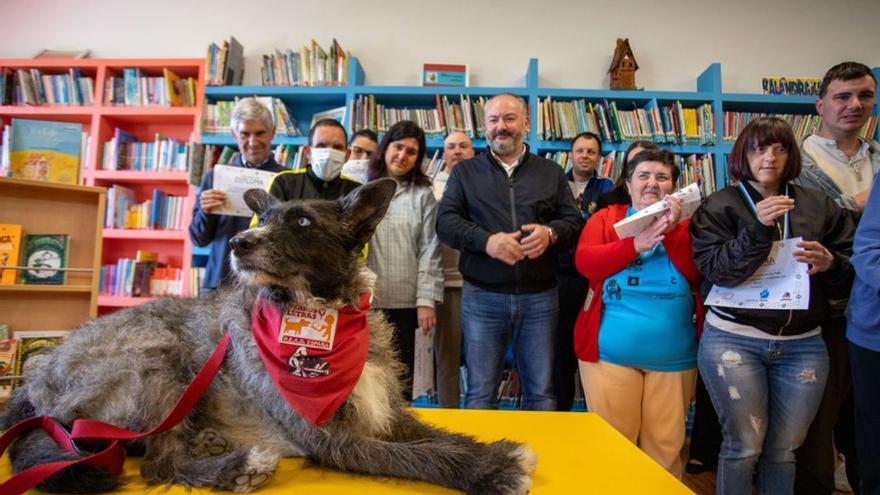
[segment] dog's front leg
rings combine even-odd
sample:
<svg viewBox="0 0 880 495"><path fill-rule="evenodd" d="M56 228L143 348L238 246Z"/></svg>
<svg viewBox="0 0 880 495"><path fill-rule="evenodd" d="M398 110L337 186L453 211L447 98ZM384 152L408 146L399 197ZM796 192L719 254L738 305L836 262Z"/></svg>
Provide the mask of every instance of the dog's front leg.
<svg viewBox="0 0 880 495"><path fill-rule="evenodd" d="M237 492L249 492L266 484L277 469L278 453L253 446L250 450L234 449L215 455L199 457L194 454L191 439L187 438L183 432L190 431L189 425L182 424L169 431L149 439L142 466L142 475L151 482L161 484L177 483L192 487L197 486Z"/></svg>

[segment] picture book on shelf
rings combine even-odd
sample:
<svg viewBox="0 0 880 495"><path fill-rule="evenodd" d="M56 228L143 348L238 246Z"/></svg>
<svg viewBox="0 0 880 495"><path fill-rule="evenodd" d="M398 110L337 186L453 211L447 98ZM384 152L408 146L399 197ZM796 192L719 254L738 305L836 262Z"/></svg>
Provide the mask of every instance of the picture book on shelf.
<svg viewBox="0 0 880 495"><path fill-rule="evenodd" d="M22 271L22 281L26 284L49 285L63 285L66 279L65 272L56 269L67 267L69 236L65 234L29 234L24 236L24 253L22 259L23 265L29 268Z"/></svg>
<svg viewBox="0 0 880 495"><path fill-rule="evenodd" d="M47 354L53 349L62 343L67 336L71 333L70 330L49 330L45 331L16 331L15 335L18 347L13 370L13 388L18 387L21 382L23 376L27 373L30 368L38 364L40 360L45 359Z"/></svg>
<svg viewBox="0 0 880 495"><path fill-rule="evenodd" d="M14 285L17 280L17 270L13 269L3 270L2 267L7 266L17 266L20 252L22 236L22 226L17 224L0 224L0 285Z"/></svg>
<svg viewBox="0 0 880 495"><path fill-rule="evenodd" d="M24 119L12 119L10 146L10 176L20 178L69 184L79 184L80 147L82 136L81 124L75 123L29 120Z"/></svg>
<svg viewBox="0 0 880 495"><path fill-rule="evenodd" d="M12 390L17 344L17 340L13 339L0 340L0 399L8 398Z"/></svg>

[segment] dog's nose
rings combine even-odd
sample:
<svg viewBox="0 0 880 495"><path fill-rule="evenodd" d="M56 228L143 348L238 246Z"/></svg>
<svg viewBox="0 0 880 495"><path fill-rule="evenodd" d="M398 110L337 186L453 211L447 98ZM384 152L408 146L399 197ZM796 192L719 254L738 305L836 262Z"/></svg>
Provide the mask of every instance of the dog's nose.
<svg viewBox="0 0 880 495"><path fill-rule="evenodd" d="M256 245L256 242L254 238L246 233L239 233L229 241L230 246L236 255L241 256L253 250Z"/></svg>

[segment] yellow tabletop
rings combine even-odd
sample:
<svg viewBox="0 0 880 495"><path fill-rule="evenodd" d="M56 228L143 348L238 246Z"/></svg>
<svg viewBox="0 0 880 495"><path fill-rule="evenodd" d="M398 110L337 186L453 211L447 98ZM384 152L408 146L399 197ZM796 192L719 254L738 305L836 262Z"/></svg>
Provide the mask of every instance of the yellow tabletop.
<svg viewBox="0 0 880 495"><path fill-rule="evenodd" d="M599 494L693 494L688 488L654 462L598 416L591 413L577 413L432 409L414 409L426 421L447 429L471 434L485 441L505 438L526 443L537 454L538 460L530 494L592 493ZM272 481L256 493L261 495L302 494L316 495L331 494L351 494L356 489L357 495L380 494L449 494L457 492L424 483L349 474L303 466L303 459L283 459ZM125 464L125 489L116 493L135 494L152 493L166 495L219 493L204 489L195 489L188 493L182 486L160 487L146 485L139 475L140 458L129 458ZM4 458L0 465L0 479L6 480L10 474L9 461Z"/></svg>

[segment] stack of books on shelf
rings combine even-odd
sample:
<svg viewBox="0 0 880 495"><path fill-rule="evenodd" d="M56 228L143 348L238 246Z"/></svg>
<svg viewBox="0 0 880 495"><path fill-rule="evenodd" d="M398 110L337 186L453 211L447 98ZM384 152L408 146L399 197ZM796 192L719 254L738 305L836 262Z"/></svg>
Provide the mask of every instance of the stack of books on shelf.
<svg viewBox="0 0 880 495"><path fill-rule="evenodd" d="M564 140L571 139L583 132L592 132L600 136L606 142L615 142L641 140L648 140L659 143L710 145L715 144L715 132L714 115L711 105L707 103L694 108L685 108L679 101L667 106L621 110L615 101L590 102L583 99L568 101L555 101L550 97L539 100L537 131L540 138L546 140Z"/></svg>
<svg viewBox="0 0 880 495"><path fill-rule="evenodd" d="M678 188L685 187L694 182L698 182L704 197L715 191L715 179L714 162L711 154L705 154L675 155L676 163L680 171L680 175L678 183ZM625 151L612 151L603 157L596 170L599 176L606 177L616 181L622 170ZM546 152L543 157L557 162L566 172L571 169L570 153L566 151Z"/></svg>
<svg viewBox="0 0 880 495"><path fill-rule="evenodd" d="M472 100L470 96L461 94L459 102L449 100L448 95L441 96L437 95L437 106L441 112L440 114L449 133L457 131L463 132L468 135L471 139L481 139L485 137L484 123L485 119L484 109L488 98L482 96L476 97Z"/></svg>
<svg viewBox="0 0 880 495"><path fill-rule="evenodd" d="M43 74L40 69L17 69L1 68L0 73L0 105L14 105L85 106L94 104L94 78L85 75L80 69L72 68L65 73L59 74Z"/></svg>
<svg viewBox="0 0 880 495"><path fill-rule="evenodd" d="M135 259L125 258L120 258L115 265L105 265L101 267L100 294L127 297L183 296L182 270L180 268L168 267L158 261L158 256L156 252L138 251Z"/></svg>
<svg viewBox="0 0 880 495"><path fill-rule="evenodd" d="M273 153L276 163L290 170L297 170L303 168L307 165L308 158L304 152L304 148L293 145L287 145L279 144L275 149Z"/></svg>
<svg viewBox="0 0 880 495"><path fill-rule="evenodd" d="M292 49L276 50L274 54L263 55L261 69L261 84L265 86L309 86L342 85L348 84L348 70L350 58L349 52L342 49L337 40L333 39L330 49L325 51L313 38L309 44L305 45L297 51Z"/></svg>
<svg viewBox="0 0 880 495"><path fill-rule="evenodd" d="M723 143L733 143L745 127L753 120L763 117L777 117L787 122L791 127L795 137L799 140L818 131L821 121L821 116L813 114L776 114L752 112L741 112L725 111L723 117ZM864 139L873 139L876 133L878 122L878 116L871 116L861 130L859 135Z"/></svg>
<svg viewBox="0 0 880 495"><path fill-rule="evenodd" d="M229 133L231 129L231 114L238 98L233 101L218 101L212 104L206 104L203 111L202 124L202 132L206 134ZM291 113L284 102L278 98L266 97L255 97L269 109L273 116L277 135L288 136L299 136L303 133L296 127L296 121L292 118Z"/></svg>
<svg viewBox="0 0 880 495"><path fill-rule="evenodd" d="M230 40L222 42L222 47L214 43L210 44L207 51L207 85L243 85L244 66L243 47L234 37L230 37Z"/></svg>
<svg viewBox="0 0 880 495"><path fill-rule="evenodd" d="M181 230L185 224L185 197L167 195L167 194L157 189L153 190L152 199L137 203L135 192L128 188L117 184L108 188L107 195L105 217L105 228L126 229L148 229Z"/></svg>
<svg viewBox="0 0 880 495"><path fill-rule="evenodd" d="M156 134L153 142L140 142L131 134L118 128L114 132L114 137L103 144L103 151L101 167L104 170L166 171L188 171L192 161L198 158L202 146L193 140L182 142Z"/></svg>
<svg viewBox="0 0 880 495"><path fill-rule="evenodd" d="M140 68L127 68L122 70L122 76L107 76L104 82L104 104L120 106L145 106L186 107L194 106L196 101L197 81L192 77L183 79L169 69L163 69L163 76L159 77L145 75Z"/></svg>
<svg viewBox="0 0 880 495"><path fill-rule="evenodd" d="M370 129L382 136L394 124L400 121L409 120L417 123L424 131L427 137L445 137L447 128L444 124L443 111L439 108L417 108L413 109L405 108L390 108L375 101L374 95L362 95L353 103L354 109L353 127L355 131L363 129Z"/></svg>
<svg viewBox="0 0 880 495"><path fill-rule="evenodd" d="M4 126L0 138L0 175L26 179L69 184L80 184L81 164L88 163L86 157L90 141L90 137L81 124L75 123L20 119L13 118L11 125Z"/></svg>

